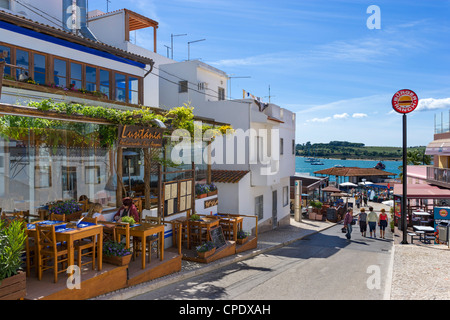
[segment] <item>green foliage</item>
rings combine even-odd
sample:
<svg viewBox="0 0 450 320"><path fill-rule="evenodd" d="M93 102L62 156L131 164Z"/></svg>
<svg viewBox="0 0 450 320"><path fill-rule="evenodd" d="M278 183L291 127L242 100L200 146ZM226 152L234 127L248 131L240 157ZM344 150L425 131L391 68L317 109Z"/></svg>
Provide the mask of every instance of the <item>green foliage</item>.
<svg viewBox="0 0 450 320"><path fill-rule="evenodd" d="M133 217L129 216L125 216L121 218L121 221L125 223L129 223L130 225L134 225L136 222Z"/></svg>
<svg viewBox="0 0 450 320"><path fill-rule="evenodd" d="M196 247L196 251L199 252L207 252L211 250L215 247L213 242L211 241L207 241L201 245Z"/></svg>
<svg viewBox="0 0 450 320"><path fill-rule="evenodd" d="M321 209L323 204L322 202L318 201L311 200L309 203L310 206L314 208Z"/></svg>
<svg viewBox="0 0 450 320"><path fill-rule="evenodd" d="M0 220L0 284L3 279L16 275L19 270L22 263L21 255L23 254L25 242L27 237L24 227L23 222L14 219L8 226L4 220Z"/></svg>

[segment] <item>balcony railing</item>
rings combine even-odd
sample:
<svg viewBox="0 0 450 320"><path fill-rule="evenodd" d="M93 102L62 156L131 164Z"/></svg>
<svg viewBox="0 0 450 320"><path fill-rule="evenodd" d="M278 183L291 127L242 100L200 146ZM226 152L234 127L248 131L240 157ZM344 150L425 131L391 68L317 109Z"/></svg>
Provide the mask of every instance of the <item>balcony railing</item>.
<svg viewBox="0 0 450 320"><path fill-rule="evenodd" d="M450 187L450 169L448 168L428 167L427 168L427 181L432 182L445 187Z"/></svg>

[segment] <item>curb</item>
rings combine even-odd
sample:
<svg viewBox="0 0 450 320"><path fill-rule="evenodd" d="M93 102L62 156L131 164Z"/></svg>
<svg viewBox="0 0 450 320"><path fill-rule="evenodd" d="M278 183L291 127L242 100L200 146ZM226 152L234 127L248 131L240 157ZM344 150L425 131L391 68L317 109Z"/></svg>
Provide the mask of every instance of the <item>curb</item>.
<svg viewBox="0 0 450 320"><path fill-rule="evenodd" d="M251 258L264 253L284 247L302 239L307 236L318 233L322 231L330 228L336 225L338 223L335 223L318 230L312 231L297 238L281 242L281 243L252 251L240 254L231 258L226 258L222 261L218 260L218 262L213 264L204 266L192 271L181 271L174 276L169 274L167 279L160 278L160 280L156 279L147 283L143 283L132 287L125 288L90 299L93 300L126 300L156 289L181 281L210 272L217 269Z"/></svg>

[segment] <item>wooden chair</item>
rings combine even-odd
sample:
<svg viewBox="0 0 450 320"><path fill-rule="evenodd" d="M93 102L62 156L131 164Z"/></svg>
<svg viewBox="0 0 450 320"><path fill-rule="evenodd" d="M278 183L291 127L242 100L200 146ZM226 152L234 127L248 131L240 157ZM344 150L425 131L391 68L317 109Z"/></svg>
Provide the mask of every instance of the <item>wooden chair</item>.
<svg viewBox="0 0 450 320"><path fill-rule="evenodd" d="M79 200L78 203L81 204L81 211L83 212L87 212L89 210L89 206L88 199L84 200Z"/></svg>
<svg viewBox="0 0 450 320"><path fill-rule="evenodd" d="M130 224L128 223L123 223L117 222L114 231L114 237L116 242L120 242L122 241L121 236L122 234L125 238L126 244L126 248L129 249L130 247Z"/></svg>
<svg viewBox="0 0 450 320"><path fill-rule="evenodd" d="M74 244L74 249L77 253L77 264L80 269L83 265L92 264L92 270L95 270L96 260L96 246L97 242L96 236L92 236L78 241ZM97 217L93 218L85 217L82 222L87 222L97 224ZM89 262L82 263L82 256L89 256L92 258ZM87 251L83 253L84 250L88 250Z"/></svg>
<svg viewBox="0 0 450 320"><path fill-rule="evenodd" d="M204 226L201 221L188 221L188 223L190 230L190 243L195 246L201 245L203 243L207 241L207 230Z"/></svg>
<svg viewBox="0 0 450 320"><path fill-rule="evenodd" d="M143 203L142 198L133 198L133 202L137 209L139 216L139 222L137 221L138 224L142 219L142 215Z"/></svg>
<svg viewBox="0 0 450 320"><path fill-rule="evenodd" d="M157 234L146 237L145 242L146 240L146 247L148 250L145 254L148 252L148 261L150 264L151 260L151 251L153 243L157 243L157 257L161 256L160 255L159 245L159 238ZM146 216L148 217L143 218L141 222L144 223L158 225L156 224L161 224L161 218L159 217L150 217ZM142 252L141 241L140 237L135 239L133 239L133 255L135 255L135 252Z"/></svg>
<svg viewBox="0 0 450 320"><path fill-rule="evenodd" d="M155 234L150 236L146 238L147 243L147 247L149 251L149 255L148 260L150 264L151 260L151 250L153 243L156 243L157 253L157 257L159 258L161 253L160 250L159 242L159 238L158 234ZM145 223L159 225L157 224L161 224L161 217L151 217L147 216L145 219Z"/></svg>
<svg viewBox="0 0 450 320"><path fill-rule="evenodd" d="M58 244L56 240L55 227L54 225L36 225L37 232L36 233L37 255L38 265L37 263L38 271L38 279L41 280L43 271L50 269L54 269L54 282L56 283L58 279L58 273L65 272L67 269L67 265L66 267L62 266L61 271L58 267L59 262L60 263L68 265L68 251L66 247L60 244ZM53 261L53 265L47 265L45 264L51 260Z"/></svg>
<svg viewBox="0 0 450 320"><path fill-rule="evenodd" d="M49 219L49 220L54 221L65 221L65 214L60 215L60 214L51 213Z"/></svg>
<svg viewBox="0 0 450 320"><path fill-rule="evenodd" d="M228 216L227 218L222 219L221 218L219 223L222 228L223 233L225 238L228 240L233 240L233 223Z"/></svg>
<svg viewBox="0 0 450 320"><path fill-rule="evenodd" d="M25 240L26 260L26 276L28 277L30 274L31 268L34 267L37 274L38 270L37 265L38 265L37 252L37 246L36 239L33 237L27 237L26 242ZM33 263L30 262L32 261Z"/></svg>

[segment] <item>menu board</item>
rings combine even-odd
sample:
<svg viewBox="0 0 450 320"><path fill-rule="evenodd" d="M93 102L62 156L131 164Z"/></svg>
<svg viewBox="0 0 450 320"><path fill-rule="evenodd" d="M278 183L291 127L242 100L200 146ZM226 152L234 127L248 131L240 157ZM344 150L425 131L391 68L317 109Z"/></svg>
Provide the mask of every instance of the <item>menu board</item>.
<svg viewBox="0 0 450 320"><path fill-rule="evenodd" d="M164 214L165 216L181 212L183 212L192 208L192 180L183 180L174 182L176 181L169 182L164 184L164 192L163 190L164 198Z"/></svg>
<svg viewBox="0 0 450 320"><path fill-rule="evenodd" d="M216 248L220 248L226 245L226 241L224 236L223 231L221 226L220 226L210 229L210 236L211 240L214 244Z"/></svg>

